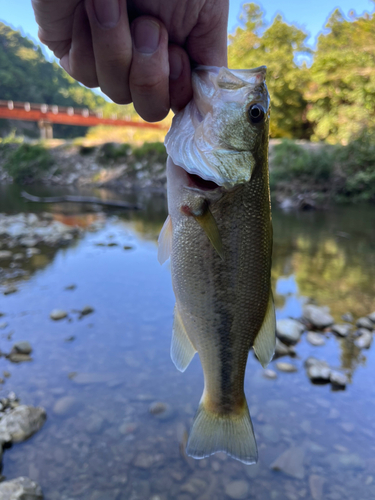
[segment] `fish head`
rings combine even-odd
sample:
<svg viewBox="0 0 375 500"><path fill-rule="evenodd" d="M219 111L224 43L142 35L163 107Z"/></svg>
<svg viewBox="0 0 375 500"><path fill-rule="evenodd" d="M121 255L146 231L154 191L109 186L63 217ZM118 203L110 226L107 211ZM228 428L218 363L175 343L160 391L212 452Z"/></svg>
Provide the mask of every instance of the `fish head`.
<svg viewBox="0 0 375 500"><path fill-rule="evenodd" d="M260 157L267 157L270 100L265 81L266 70L264 66L249 70L231 70L224 68L198 66L192 74L193 92L193 99L184 110L176 115L165 141L167 151L173 162L190 174L198 176L204 180L213 182L225 189L229 189L249 181L253 170Z"/></svg>

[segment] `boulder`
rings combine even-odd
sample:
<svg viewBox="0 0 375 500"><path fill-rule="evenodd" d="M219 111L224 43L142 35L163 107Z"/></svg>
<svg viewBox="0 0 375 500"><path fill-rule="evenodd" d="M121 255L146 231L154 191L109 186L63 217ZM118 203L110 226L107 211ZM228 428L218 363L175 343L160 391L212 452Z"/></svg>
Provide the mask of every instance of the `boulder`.
<svg viewBox="0 0 375 500"><path fill-rule="evenodd" d="M42 491L40 487L37 483L32 481L26 477L19 477L13 480L5 481L0 483L0 496L1 500L43 500L43 496Z"/></svg>
<svg viewBox="0 0 375 500"><path fill-rule="evenodd" d="M369 330L372 330L374 327L374 325L372 321L367 317L362 317L358 319L356 323L356 326L360 328L365 328Z"/></svg>
<svg viewBox="0 0 375 500"><path fill-rule="evenodd" d="M305 328L302 324L295 320L286 318L287 319L282 319L277 321L276 328L276 333L280 340L287 344L295 344L299 341L302 334Z"/></svg>
<svg viewBox="0 0 375 500"><path fill-rule="evenodd" d="M4 443L13 442L20 442L26 440L42 427L46 419L46 413L44 409L40 407L35 407L23 405L20 405L3 416L0 421L0 442Z"/></svg>
<svg viewBox="0 0 375 500"><path fill-rule="evenodd" d="M333 318L329 313L329 307L320 307L312 304L308 304L303 307L303 317L308 321L315 327L319 329L323 329L333 324L334 320Z"/></svg>
<svg viewBox="0 0 375 500"><path fill-rule="evenodd" d="M372 333L366 329L362 329L361 335L357 337L354 343L358 348L363 349L367 349L371 346L372 340Z"/></svg>
<svg viewBox="0 0 375 500"><path fill-rule="evenodd" d="M313 357L309 357L304 363L306 370L308 376L313 383L326 383L330 382L330 378L331 370L329 366L325 361L317 359Z"/></svg>
<svg viewBox="0 0 375 500"><path fill-rule="evenodd" d="M339 336L344 337L348 336L351 331L352 331L353 327L352 325L348 324L334 324L331 328L331 329L335 334Z"/></svg>

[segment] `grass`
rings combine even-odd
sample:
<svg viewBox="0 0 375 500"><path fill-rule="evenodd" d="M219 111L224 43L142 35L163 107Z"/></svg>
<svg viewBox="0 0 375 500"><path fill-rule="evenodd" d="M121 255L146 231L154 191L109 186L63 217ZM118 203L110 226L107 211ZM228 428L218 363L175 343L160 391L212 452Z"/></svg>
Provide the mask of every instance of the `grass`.
<svg viewBox="0 0 375 500"><path fill-rule="evenodd" d="M30 145L32 144L23 143L16 149L10 152L7 156L4 165L5 170L13 179L17 184L24 184L32 182L40 178L43 173L47 172L52 165L53 161L50 152L41 144Z"/></svg>

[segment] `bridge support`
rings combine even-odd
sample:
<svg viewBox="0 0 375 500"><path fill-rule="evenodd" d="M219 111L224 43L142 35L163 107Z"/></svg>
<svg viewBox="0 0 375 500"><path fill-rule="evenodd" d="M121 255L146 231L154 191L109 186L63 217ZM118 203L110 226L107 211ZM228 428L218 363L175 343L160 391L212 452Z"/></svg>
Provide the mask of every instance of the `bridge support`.
<svg viewBox="0 0 375 500"><path fill-rule="evenodd" d="M40 136L42 140L49 139L53 139L53 125L51 122L43 120L39 120L41 121L38 121L38 126L40 130Z"/></svg>

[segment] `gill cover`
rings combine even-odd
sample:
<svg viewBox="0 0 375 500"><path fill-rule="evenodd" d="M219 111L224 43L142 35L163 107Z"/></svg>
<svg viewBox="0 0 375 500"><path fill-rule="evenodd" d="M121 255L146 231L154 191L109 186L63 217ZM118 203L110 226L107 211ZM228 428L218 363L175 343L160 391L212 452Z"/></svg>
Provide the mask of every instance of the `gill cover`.
<svg viewBox="0 0 375 500"><path fill-rule="evenodd" d="M224 68L198 66L193 73L193 99L183 110L174 117L171 128L166 137L165 142L167 152L175 164L185 169L188 173L195 174L206 180L211 181L227 189L249 181L255 162L251 146L257 143L256 130L250 126L245 117L247 105L255 100L262 103L267 114L269 106L269 97L265 82L266 70L265 66L247 70L231 70Z"/></svg>

